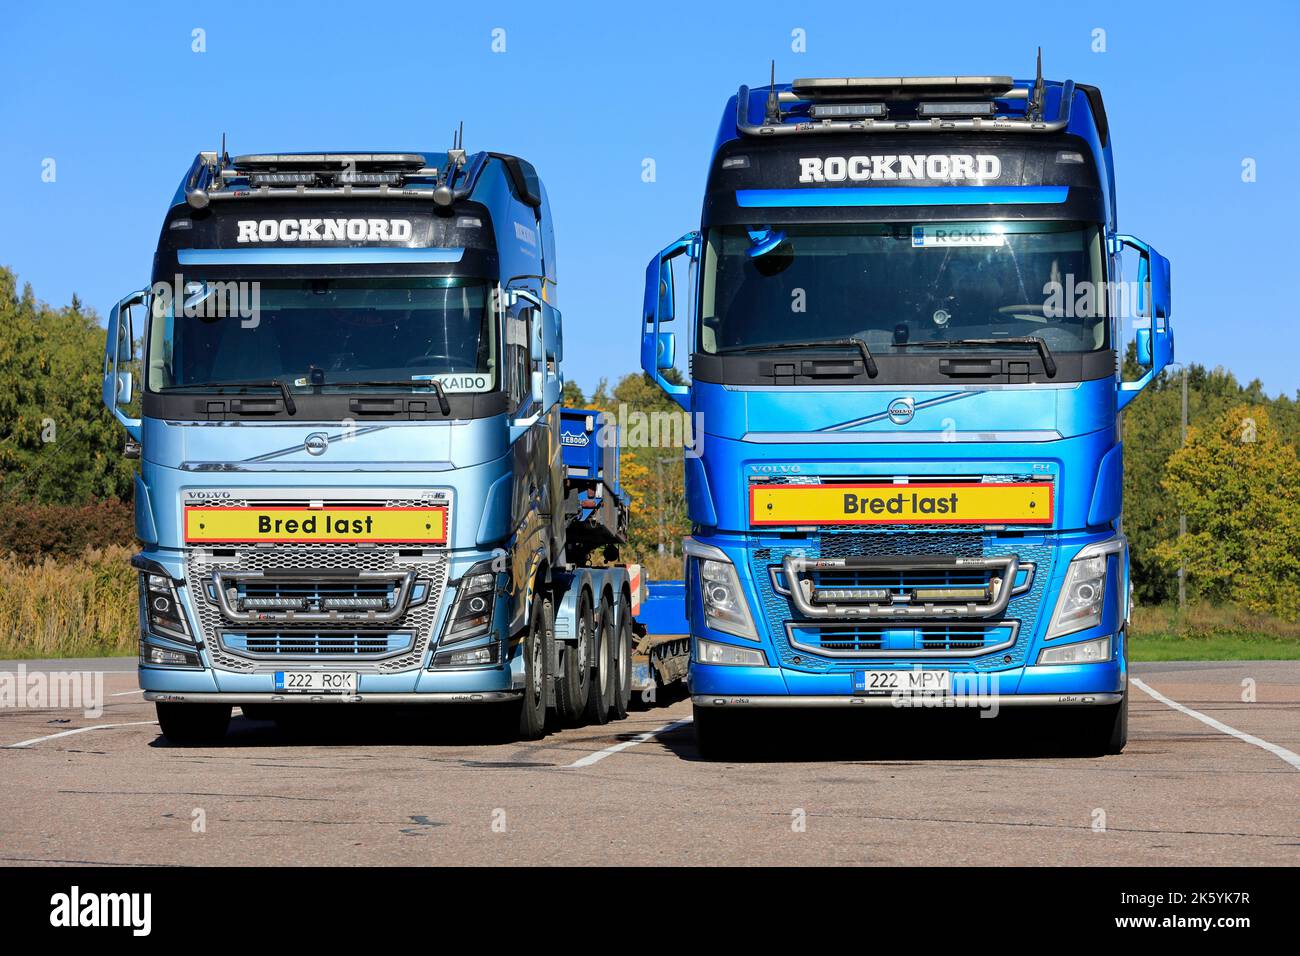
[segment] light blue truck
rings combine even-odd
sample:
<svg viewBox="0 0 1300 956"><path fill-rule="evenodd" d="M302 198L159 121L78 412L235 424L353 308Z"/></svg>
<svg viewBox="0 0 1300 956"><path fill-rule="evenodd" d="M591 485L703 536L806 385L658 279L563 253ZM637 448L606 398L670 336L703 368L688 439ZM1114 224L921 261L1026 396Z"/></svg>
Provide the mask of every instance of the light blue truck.
<svg viewBox="0 0 1300 956"><path fill-rule="evenodd" d="M632 630L642 591L638 569L613 563L627 532L627 496L619 486L617 447L599 441L595 413L561 408L563 343L557 300L555 239L545 191L532 164L502 152L469 153L458 146L445 152L199 153L163 219L149 287L122 299L109 316L102 397L128 434L127 453L141 459L135 491L140 610L140 682L169 741L208 744L224 736L235 705L251 719L272 719L315 706L446 703L474 708L474 720L499 721L503 733L536 739L552 721L603 723L626 715L630 695Z"/></svg>

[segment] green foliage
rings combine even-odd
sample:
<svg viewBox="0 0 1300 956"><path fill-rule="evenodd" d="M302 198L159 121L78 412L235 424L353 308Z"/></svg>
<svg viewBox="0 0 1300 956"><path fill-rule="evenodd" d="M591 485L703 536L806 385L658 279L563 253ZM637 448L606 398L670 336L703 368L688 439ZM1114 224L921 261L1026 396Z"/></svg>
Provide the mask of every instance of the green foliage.
<svg viewBox="0 0 1300 956"><path fill-rule="evenodd" d="M1300 508L1300 467L1294 447L1286 442L1265 406L1244 404L1233 407L1189 433L1187 443L1170 457L1162 484L1174 507L1187 513L1187 536L1159 543L1155 554L1171 569L1183 564L1198 594L1216 603L1235 602L1254 612L1268 612L1293 621L1300 612Z"/></svg>
<svg viewBox="0 0 1300 956"><path fill-rule="evenodd" d="M1180 507L1162 488L1171 456L1181 447L1181 399L1182 371L1160 375L1124 412L1122 430L1124 445L1124 508L1123 527L1131 542L1132 578L1139 604L1163 603L1176 599L1177 579L1158 549L1177 538ZM1286 397L1269 398L1258 380L1243 387L1229 371L1192 364L1187 367L1188 391L1188 421L1193 426L1215 419L1232 407L1243 403L1268 405L1271 423L1287 444L1300 447L1300 404ZM1139 377L1131 345L1125 363L1125 378L1129 380Z"/></svg>
<svg viewBox="0 0 1300 956"><path fill-rule="evenodd" d="M79 302L58 310L36 300L28 285L19 296L15 274L0 266L0 499L77 504L99 498L129 498L133 490L133 465L122 457L123 432L101 403L101 381L105 334L93 312L82 311Z"/></svg>
<svg viewBox="0 0 1300 956"><path fill-rule="evenodd" d="M691 437L686 413L643 372L623 376L612 390L603 378L587 404L604 412L610 419L623 425L620 467L621 480L632 501L628 546L623 549L623 558L645 564L654 576L680 577L680 540L691 531L686 512L682 447Z"/></svg>
<svg viewBox="0 0 1300 956"><path fill-rule="evenodd" d="M128 502L106 500L79 505L66 505L29 503L0 503L0 552L21 563L37 563L45 558L64 559L77 557L87 550L131 545L134 540L134 507Z"/></svg>

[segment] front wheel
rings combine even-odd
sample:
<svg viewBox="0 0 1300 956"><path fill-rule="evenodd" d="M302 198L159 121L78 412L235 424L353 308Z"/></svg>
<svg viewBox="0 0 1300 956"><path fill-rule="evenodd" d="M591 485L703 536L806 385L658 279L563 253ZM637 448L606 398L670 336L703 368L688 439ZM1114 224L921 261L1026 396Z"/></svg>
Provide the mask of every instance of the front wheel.
<svg viewBox="0 0 1300 956"><path fill-rule="evenodd" d="M536 740L544 736L547 705L547 680L548 645L551 633L550 603L544 595L538 593L533 596L529 625L526 631L522 649L525 667L524 697L516 704L511 706L515 709L517 736L524 740Z"/></svg>
<svg viewBox="0 0 1300 956"><path fill-rule="evenodd" d="M156 702L155 707L161 731L170 743L180 746L204 746L219 743L225 736L232 715L232 706L227 704L195 704L171 702Z"/></svg>
<svg viewBox="0 0 1300 956"><path fill-rule="evenodd" d="M717 708L693 706L693 725L697 752L705 760L724 759L736 756L740 753L740 740L735 713Z"/></svg>
<svg viewBox="0 0 1300 956"><path fill-rule="evenodd" d="M1115 704L1084 708L1078 713L1070 715L1076 719L1071 728L1077 748L1083 754L1094 756L1116 755L1122 752L1127 743L1129 695L1126 689L1121 701Z"/></svg>

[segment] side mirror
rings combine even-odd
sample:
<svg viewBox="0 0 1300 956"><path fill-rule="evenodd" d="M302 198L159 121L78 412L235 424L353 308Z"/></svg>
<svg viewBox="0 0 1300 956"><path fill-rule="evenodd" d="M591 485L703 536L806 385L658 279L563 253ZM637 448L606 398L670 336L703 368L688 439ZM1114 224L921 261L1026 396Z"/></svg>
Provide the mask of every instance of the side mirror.
<svg viewBox="0 0 1300 956"><path fill-rule="evenodd" d="M662 390L684 408L688 406L689 386L670 383L663 376L663 371L674 366L671 358L666 364L662 362L664 347L660 325L675 318L675 300L671 261L682 254L698 257L699 235L693 232L685 235L653 257L647 267L642 315L642 368Z"/></svg>
<svg viewBox="0 0 1300 956"><path fill-rule="evenodd" d="M130 403L132 395L132 377L130 372L119 372L119 367L133 359L134 335L130 310L135 306L148 303L149 296L148 290L140 290L123 298L110 311L106 332L102 395L103 403L126 430L131 440L140 441L141 420L127 416L119 406Z"/></svg>
<svg viewBox="0 0 1300 956"><path fill-rule="evenodd" d="M1136 361L1142 368L1149 368L1153 364L1151 330L1146 328L1136 330Z"/></svg>
<svg viewBox="0 0 1300 956"><path fill-rule="evenodd" d="M1115 236L1115 251L1124 246L1134 249L1139 255L1138 280L1138 305L1139 320L1145 325L1135 331L1137 362L1147 371L1136 381L1119 383L1118 408L1123 409L1174 360L1174 342L1171 321L1171 270L1169 261L1146 242L1131 236Z"/></svg>
<svg viewBox="0 0 1300 956"><path fill-rule="evenodd" d="M658 336L657 359L657 368L662 371L673 368L675 364L675 336L673 332L660 332Z"/></svg>

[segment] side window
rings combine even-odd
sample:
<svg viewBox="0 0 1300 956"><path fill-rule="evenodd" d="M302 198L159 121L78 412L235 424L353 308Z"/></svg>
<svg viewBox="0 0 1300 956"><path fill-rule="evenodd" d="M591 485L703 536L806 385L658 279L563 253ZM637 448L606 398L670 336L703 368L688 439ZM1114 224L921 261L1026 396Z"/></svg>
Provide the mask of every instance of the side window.
<svg viewBox="0 0 1300 956"><path fill-rule="evenodd" d="M531 387L531 335L534 309L524 308L506 317L506 336L505 367L507 371L508 393L511 412L519 411L529 403Z"/></svg>

